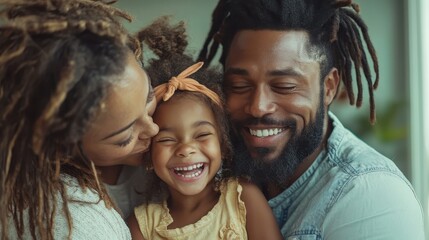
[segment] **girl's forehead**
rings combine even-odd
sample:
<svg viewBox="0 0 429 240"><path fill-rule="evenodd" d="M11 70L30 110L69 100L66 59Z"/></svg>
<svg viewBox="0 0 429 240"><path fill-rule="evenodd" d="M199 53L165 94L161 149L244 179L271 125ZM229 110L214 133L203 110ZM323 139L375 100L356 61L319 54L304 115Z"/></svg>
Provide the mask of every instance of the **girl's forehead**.
<svg viewBox="0 0 429 240"><path fill-rule="evenodd" d="M183 95L181 96L173 97L165 102L160 102L153 116L155 123L163 124L164 123L177 123L182 121L187 122L208 121L215 125L215 119L214 114L210 106L202 99L196 96L189 95Z"/></svg>

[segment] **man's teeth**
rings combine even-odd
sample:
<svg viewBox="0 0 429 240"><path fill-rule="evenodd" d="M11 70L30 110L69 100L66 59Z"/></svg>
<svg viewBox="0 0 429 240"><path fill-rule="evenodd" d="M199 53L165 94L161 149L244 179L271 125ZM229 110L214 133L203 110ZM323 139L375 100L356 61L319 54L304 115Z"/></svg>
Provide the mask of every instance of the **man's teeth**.
<svg viewBox="0 0 429 240"><path fill-rule="evenodd" d="M276 135L283 131L285 129L283 128L273 128L271 129L261 129L255 130L249 129L252 136L262 137L266 137Z"/></svg>

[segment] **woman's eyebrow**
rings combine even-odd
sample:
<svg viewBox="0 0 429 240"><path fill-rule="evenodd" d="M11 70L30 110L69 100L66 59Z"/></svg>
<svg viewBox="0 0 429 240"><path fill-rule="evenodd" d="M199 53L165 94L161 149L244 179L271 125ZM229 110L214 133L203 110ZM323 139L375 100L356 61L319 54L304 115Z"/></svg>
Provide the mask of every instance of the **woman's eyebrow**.
<svg viewBox="0 0 429 240"><path fill-rule="evenodd" d="M154 96L155 96L154 93L153 88L151 82L150 76L145 72L146 76L147 76L149 89L148 93L147 102L145 103L148 103L153 100ZM135 120L123 128L110 134L103 138L101 139L104 140L110 138L123 132L130 128L137 120Z"/></svg>
<svg viewBox="0 0 429 240"><path fill-rule="evenodd" d="M148 104L149 103L154 99L155 95L154 90L153 92L153 88L150 88L147 99L146 103Z"/></svg>
<svg viewBox="0 0 429 240"><path fill-rule="evenodd" d="M146 76L147 76L149 88L147 100L146 102L147 104L153 100L155 96L152 84L150 83L152 82L150 77L145 71Z"/></svg>
<svg viewBox="0 0 429 240"><path fill-rule="evenodd" d="M112 133L101 139L102 140L104 140L110 138L123 132L130 128L137 120L135 120L123 128L116 131Z"/></svg>

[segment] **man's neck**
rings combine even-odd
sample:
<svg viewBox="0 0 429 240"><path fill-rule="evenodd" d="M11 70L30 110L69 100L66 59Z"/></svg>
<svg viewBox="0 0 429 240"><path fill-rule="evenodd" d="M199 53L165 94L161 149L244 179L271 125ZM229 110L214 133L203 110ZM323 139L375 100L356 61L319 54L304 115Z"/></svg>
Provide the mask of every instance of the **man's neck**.
<svg viewBox="0 0 429 240"><path fill-rule="evenodd" d="M312 164L320 153L324 146L324 144L321 144L318 148L301 163L299 164L297 168L294 172L292 176L287 179L282 184L274 183L273 182L269 183L264 187L265 189L265 194L268 200L274 197L275 197L291 186Z"/></svg>

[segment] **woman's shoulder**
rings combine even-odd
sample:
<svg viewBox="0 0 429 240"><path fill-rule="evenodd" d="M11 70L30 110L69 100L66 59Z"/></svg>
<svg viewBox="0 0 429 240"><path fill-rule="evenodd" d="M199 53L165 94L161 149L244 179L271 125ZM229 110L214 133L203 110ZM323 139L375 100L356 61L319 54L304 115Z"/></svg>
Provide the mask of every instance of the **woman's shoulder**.
<svg viewBox="0 0 429 240"><path fill-rule="evenodd" d="M120 215L115 209L107 207L96 192L88 188L84 189L79 186L77 179L68 175L62 174L60 178L64 184L66 195L68 199L67 204L69 211L69 216L64 212L64 202L59 193L54 201L56 201L55 218L53 226L53 234L55 239L64 239L68 237L69 233L69 223L68 219L71 219L72 228L71 239L131 239L130 233L125 223ZM12 219L8 219L9 231L9 238L14 239L18 236ZM24 225L24 239L31 238L28 227ZM28 217L28 211L24 211L24 221L26 224Z"/></svg>
<svg viewBox="0 0 429 240"><path fill-rule="evenodd" d="M78 181L76 178L66 174L61 174L60 177L61 180L64 185L66 194L68 200L72 202L75 201L79 202L79 201L96 204L96 203L100 202L100 195L94 190L88 187L84 188L80 186ZM61 201L60 197L58 200Z"/></svg>
<svg viewBox="0 0 429 240"><path fill-rule="evenodd" d="M73 234L77 239L81 239L76 236L80 236L84 239L92 239L87 236L92 236L96 239L102 236L112 239L130 239L130 233L121 215L113 208L107 206L104 201L99 198L95 202L96 197L92 196L93 192L88 192L86 197L83 192L79 192L79 196L76 195L71 197L83 199L83 201L68 201L68 207L70 212L70 216L73 221ZM65 223L64 213L60 212L57 226L61 223Z"/></svg>
<svg viewBox="0 0 429 240"><path fill-rule="evenodd" d="M82 188L79 184L77 179L71 176L63 174L61 178L65 186L68 200L68 207L72 221L73 219L73 238L91 239L91 235L95 239L102 236L110 238L113 236L119 239L130 239L130 233L121 215L112 207L106 204L99 194L94 190L90 188ZM61 207L60 210L57 214L57 219L55 229L59 231L64 228L67 222ZM61 198L58 202L62 203Z"/></svg>

